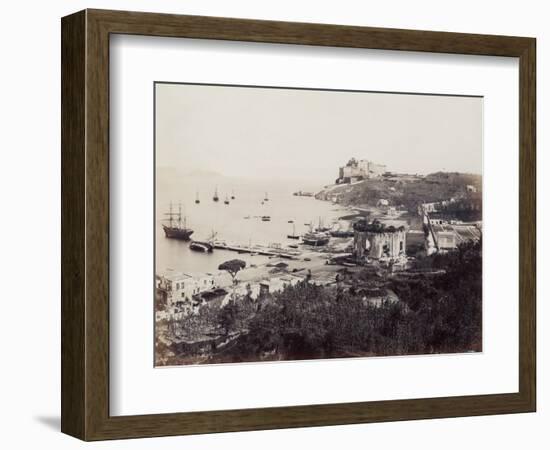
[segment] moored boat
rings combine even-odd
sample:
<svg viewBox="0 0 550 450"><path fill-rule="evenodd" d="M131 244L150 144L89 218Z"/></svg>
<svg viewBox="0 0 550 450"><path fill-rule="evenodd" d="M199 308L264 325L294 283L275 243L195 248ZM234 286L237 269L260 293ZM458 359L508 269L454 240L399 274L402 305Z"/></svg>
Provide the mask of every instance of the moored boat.
<svg viewBox="0 0 550 450"><path fill-rule="evenodd" d="M192 250L200 252L209 253L213 252L213 246L211 243L203 241L191 241L189 248Z"/></svg>
<svg viewBox="0 0 550 450"><path fill-rule="evenodd" d="M328 244L330 239L330 235L322 232L308 232L302 236L303 243L307 245L316 246L322 246Z"/></svg>
<svg viewBox="0 0 550 450"><path fill-rule="evenodd" d="M186 226L186 218L184 215L182 221L181 204L179 206L178 212L173 212L172 204L170 201L170 209L168 213L164 213L169 217L162 220L168 221L168 225L162 224L163 229L165 233L165 237L168 238L182 240L189 240L194 231Z"/></svg>
<svg viewBox="0 0 550 450"><path fill-rule="evenodd" d="M293 226L293 230L292 234L287 235L287 238L290 239L294 239L296 240L300 238L300 236L296 234L295 229L295 225L293 221L289 221L289 223L291 222Z"/></svg>
<svg viewBox="0 0 550 450"><path fill-rule="evenodd" d="M213 229L211 233L205 240L192 240L189 246L191 250L199 252L212 253L217 243L219 244L219 241L216 241L217 234Z"/></svg>

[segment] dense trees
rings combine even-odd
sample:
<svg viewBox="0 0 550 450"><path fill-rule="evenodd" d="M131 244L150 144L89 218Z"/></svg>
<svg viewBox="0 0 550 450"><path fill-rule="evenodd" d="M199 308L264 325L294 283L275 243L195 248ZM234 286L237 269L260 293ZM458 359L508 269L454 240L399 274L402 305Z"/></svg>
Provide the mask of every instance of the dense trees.
<svg viewBox="0 0 550 450"><path fill-rule="evenodd" d="M426 260L432 263L432 268L445 268L446 274L431 278L421 278L415 282L395 280L393 287L398 296L406 303L415 314L426 351L431 352L449 352L471 350L481 350L482 300L482 240L476 243L468 243L460 245L457 251L442 255L436 255Z"/></svg>
<svg viewBox="0 0 550 450"><path fill-rule="evenodd" d="M221 312L220 324L229 331L237 316L246 317L239 326L246 330L232 345L222 348L212 356L212 360L250 361L280 359L308 359L356 356L481 351L481 278L482 274L481 246L480 242L461 245L456 252L428 257L422 264L435 268L445 268L446 273L434 276L421 275L391 279L386 286L397 294L401 301L383 300L380 305L375 305L354 289L324 288L303 282L260 301L261 308L249 309L244 316L232 309L251 308L240 302Z"/></svg>

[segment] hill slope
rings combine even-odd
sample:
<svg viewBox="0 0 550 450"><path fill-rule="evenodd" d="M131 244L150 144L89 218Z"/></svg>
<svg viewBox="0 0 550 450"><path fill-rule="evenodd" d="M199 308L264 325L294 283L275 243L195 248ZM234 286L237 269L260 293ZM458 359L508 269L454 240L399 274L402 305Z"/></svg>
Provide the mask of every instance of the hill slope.
<svg viewBox="0 0 550 450"><path fill-rule="evenodd" d="M386 176L381 178L369 179L352 184L335 185L328 187L316 194L316 198L326 200L333 200L344 205L363 207L370 206L375 206L380 199L387 199L390 205L401 207L411 212L415 211L420 203L438 202L452 198L459 199L466 199L470 201L481 202L482 176L473 174L451 173L438 172L424 177L403 175ZM474 187L477 192L468 192L467 185Z"/></svg>

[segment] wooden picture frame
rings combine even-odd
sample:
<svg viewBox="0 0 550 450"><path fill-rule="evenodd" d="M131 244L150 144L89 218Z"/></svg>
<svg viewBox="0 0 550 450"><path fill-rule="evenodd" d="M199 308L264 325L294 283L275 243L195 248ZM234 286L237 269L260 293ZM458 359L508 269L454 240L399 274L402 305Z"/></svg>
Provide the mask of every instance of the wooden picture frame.
<svg viewBox="0 0 550 450"><path fill-rule="evenodd" d="M86 10L62 18L62 317L62 432L86 440L130 438L391 421L526 412L536 411L536 249L535 70L536 39L528 38L344 26L99 10ZM520 162L519 225L519 391L515 393L298 406L131 416L109 416L109 35L118 33L139 35L375 49L515 57L519 58L519 156Z"/></svg>

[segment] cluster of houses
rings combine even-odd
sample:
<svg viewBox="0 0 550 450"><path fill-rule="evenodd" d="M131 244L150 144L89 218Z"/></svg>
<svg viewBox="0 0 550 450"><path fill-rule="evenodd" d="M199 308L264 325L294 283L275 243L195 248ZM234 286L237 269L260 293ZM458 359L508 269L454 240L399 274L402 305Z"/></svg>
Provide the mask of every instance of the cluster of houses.
<svg viewBox="0 0 550 450"><path fill-rule="evenodd" d="M440 211L448 202L420 204L419 211L423 219L423 223L426 230L426 239L425 248L428 255L435 253L443 253L454 250L461 243L469 241L476 241L481 238L482 222L478 221L465 223L450 214Z"/></svg>
<svg viewBox="0 0 550 450"><path fill-rule="evenodd" d="M227 292L221 287L227 283L227 278L230 276L222 272L216 273L208 273L197 275L192 275L181 272L173 271L167 271L166 273L156 276L156 294L158 300L164 307L157 311L157 319L162 319L167 318L178 319L187 315L197 312L206 297L207 299L209 294L214 295L220 295Z"/></svg>
<svg viewBox="0 0 550 450"><path fill-rule="evenodd" d="M291 274L283 274L253 283L241 283L233 288L231 278L226 272L208 273L193 276L182 272L170 271L156 277L156 289L157 297L163 305L163 308L159 308L156 313L156 320L168 319L173 320L178 320L189 315L198 314L201 306L209 302L213 302L220 307L225 306L235 295L239 297L246 296L253 301L257 301L262 297L268 294L282 291L285 287L294 285L303 280L305 275L300 276Z"/></svg>

